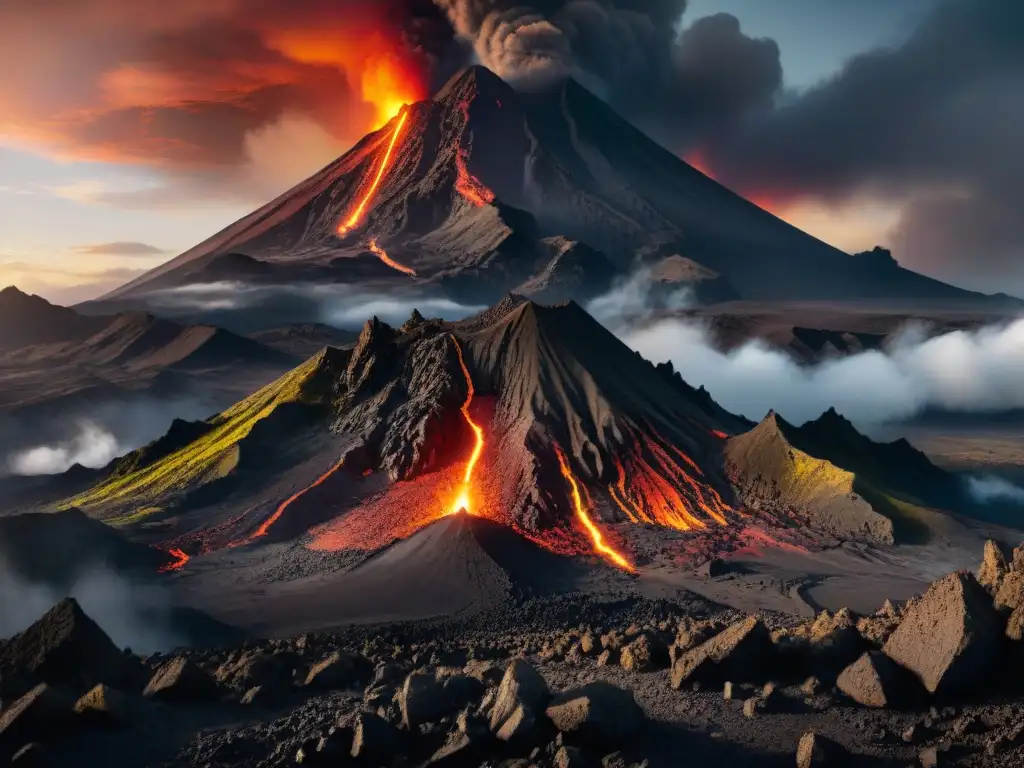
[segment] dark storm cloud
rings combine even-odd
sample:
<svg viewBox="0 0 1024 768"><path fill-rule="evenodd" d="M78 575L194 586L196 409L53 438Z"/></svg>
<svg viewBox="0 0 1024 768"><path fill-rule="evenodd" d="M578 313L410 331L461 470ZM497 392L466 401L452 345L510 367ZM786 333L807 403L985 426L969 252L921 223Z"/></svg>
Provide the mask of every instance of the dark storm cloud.
<svg viewBox="0 0 1024 768"><path fill-rule="evenodd" d="M991 272L1003 276L1015 269L1024 286L1024 219L1018 213L1024 195L1024 97L1024 4L997 0L943 0L902 47L868 53L851 60L838 75L776 109L759 112L739 130L708 139L703 155L717 176L735 189L769 189L775 197L815 196L841 200L859 191L910 202L892 238L897 254L904 264L952 279Z"/></svg>

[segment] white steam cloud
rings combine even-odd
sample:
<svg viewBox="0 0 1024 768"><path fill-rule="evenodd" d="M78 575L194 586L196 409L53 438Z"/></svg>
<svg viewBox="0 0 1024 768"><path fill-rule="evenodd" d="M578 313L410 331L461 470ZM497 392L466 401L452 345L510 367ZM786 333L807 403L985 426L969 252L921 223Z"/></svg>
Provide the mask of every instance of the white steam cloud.
<svg viewBox="0 0 1024 768"><path fill-rule="evenodd" d="M968 476L967 481L968 490L972 497L980 504L989 504L1001 502L1010 502L1024 505L1024 489L1003 478L993 475Z"/></svg>
<svg viewBox="0 0 1024 768"><path fill-rule="evenodd" d="M966 412L992 412L1024 407L1024 319L974 331L955 331L927 339L921 330L908 329L885 351L869 351L804 367L785 354L757 340L726 353L716 349L703 326L670 318L641 328L617 329L621 339L652 362L670 361L691 386L704 385L722 407L756 420L772 408L796 424L813 419L832 406L859 425L867 426L906 419L931 407Z"/></svg>
<svg viewBox="0 0 1024 768"><path fill-rule="evenodd" d="M257 311L266 316L281 315L282 323L318 321L343 328L357 328L373 316L394 325L403 323L416 308L426 317L442 317L447 320L459 320L483 310L487 306L463 304L441 296L427 296L414 292L390 291L386 293L369 291L353 285L337 284L256 285L239 282L220 282L188 285L154 292L149 295L149 303L167 313L210 313L228 316L232 313L253 313Z"/></svg>
<svg viewBox="0 0 1024 768"><path fill-rule="evenodd" d="M689 286L665 288L663 284L656 281L651 270L645 267L637 270L624 279L617 280L608 292L591 300L587 306L587 310L591 315L610 328L615 330L627 323L635 323L650 317L657 311L678 311L693 305L693 293Z"/></svg>
<svg viewBox="0 0 1024 768"><path fill-rule="evenodd" d="M78 432L71 440L54 445L46 445L38 446L17 454L9 459L9 470L15 474L32 476L39 475L61 474L77 464L94 469L102 467L124 452L116 437L109 431L100 425L89 421L81 421L78 426Z"/></svg>

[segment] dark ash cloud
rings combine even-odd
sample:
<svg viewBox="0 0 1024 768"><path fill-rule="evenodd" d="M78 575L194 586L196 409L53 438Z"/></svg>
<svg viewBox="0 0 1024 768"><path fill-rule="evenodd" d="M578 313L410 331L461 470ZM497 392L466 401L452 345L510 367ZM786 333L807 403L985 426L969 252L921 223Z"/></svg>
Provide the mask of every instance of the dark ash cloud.
<svg viewBox="0 0 1024 768"><path fill-rule="evenodd" d="M755 114L737 128L706 139L701 155L721 181L738 190L770 190L774 198L815 197L841 201L863 192L906 205L891 244L903 265L980 288L997 290L1014 280L1018 291L1024 287L1024 219L1019 214L1020 200L1024 199L1024 157L1020 139L1024 131L1024 5L993 0L942 0L901 47L867 53L852 59L837 76L771 110Z"/></svg>

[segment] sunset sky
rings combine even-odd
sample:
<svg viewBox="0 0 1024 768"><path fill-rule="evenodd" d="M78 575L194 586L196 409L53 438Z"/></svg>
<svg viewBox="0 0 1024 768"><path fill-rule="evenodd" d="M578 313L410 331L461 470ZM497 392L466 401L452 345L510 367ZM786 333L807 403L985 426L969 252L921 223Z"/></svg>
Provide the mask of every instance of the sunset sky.
<svg viewBox="0 0 1024 768"><path fill-rule="evenodd" d="M520 4L466 0L3 0L0 11L0 221L0 280L66 304L97 296L197 243L320 168L390 116L402 102L426 97L454 68L475 58L497 70L522 66L507 57L483 61L479 14ZM887 245L903 265L975 289L1024 293L1024 101L1024 5L993 0L636 0L543 0L516 45L535 44L525 31L564 36L559 62L665 145L794 224L847 251ZM656 71L657 91L629 87ZM602 71L596 59L616 61L619 72ZM636 31L632 50L617 25Z"/></svg>

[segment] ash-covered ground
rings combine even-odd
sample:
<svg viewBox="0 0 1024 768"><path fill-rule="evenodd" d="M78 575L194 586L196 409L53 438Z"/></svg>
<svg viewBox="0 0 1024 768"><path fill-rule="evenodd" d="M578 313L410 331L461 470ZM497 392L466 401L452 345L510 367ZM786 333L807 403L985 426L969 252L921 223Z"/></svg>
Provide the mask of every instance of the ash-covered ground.
<svg viewBox="0 0 1024 768"><path fill-rule="evenodd" d="M515 587L501 600L442 618L368 624L214 648L182 650L142 657L118 648L73 600L64 600L24 632L0 644L3 710L0 716L0 751L17 765L201 766L231 768L263 766L661 766L728 764L758 766L1011 766L1024 761L1024 545L1013 550L988 541L977 573L953 571L901 605L889 602L866 614L843 609L803 619L776 611L742 612L677 589L672 598L644 596L630 585L606 583L604 591L535 594ZM462 522L456 534L479 543L488 534ZM478 583L500 579L496 570Z"/></svg>

